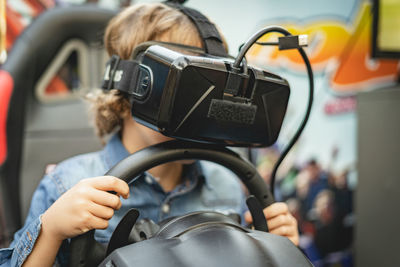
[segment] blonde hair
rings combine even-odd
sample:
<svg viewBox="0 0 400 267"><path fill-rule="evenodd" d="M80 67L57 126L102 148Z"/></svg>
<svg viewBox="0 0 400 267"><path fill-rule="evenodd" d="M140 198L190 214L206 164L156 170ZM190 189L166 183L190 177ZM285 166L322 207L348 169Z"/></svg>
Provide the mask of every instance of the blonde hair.
<svg viewBox="0 0 400 267"><path fill-rule="evenodd" d="M145 3L131 6L125 9L110 21L105 31L104 42L107 51L109 55L115 54L124 59L129 59L135 47L139 44L148 41L157 41L170 42L193 46L202 47L202 42L197 29L187 16L175 9L160 3ZM112 90L107 93L98 90L91 93L88 97L91 103L91 109L94 116L94 122L97 134L103 142L106 135L111 133L123 125L123 120L130 115L130 104L128 100L116 90Z"/></svg>

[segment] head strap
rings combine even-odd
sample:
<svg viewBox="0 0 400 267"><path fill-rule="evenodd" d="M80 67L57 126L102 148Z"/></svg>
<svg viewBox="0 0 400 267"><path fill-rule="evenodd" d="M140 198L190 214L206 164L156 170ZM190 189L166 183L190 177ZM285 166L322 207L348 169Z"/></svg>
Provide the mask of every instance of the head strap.
<svg viewBox="0 0 400 267"><path fill-rule="evenodd" d="M223 43L222 39L218 31L213 23L209 21L206 17L197 10L185 7L176 1L166 1L165 4L178 10L187 16L195 25L198 30L201 37L203 41L205 52L211 55L225 57L228 55Z"/></svg>

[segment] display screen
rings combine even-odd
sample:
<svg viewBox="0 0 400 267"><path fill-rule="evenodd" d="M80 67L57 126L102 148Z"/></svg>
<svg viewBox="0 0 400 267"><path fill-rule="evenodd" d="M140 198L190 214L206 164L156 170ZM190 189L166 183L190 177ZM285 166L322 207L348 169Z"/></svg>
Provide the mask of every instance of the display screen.
<svg viewBox="0 0 400 267"><path fill-rule="evenodd" d="M400 58L400 0L374 0L373 13L373 35L372 56L379 58L393 58L395 59Z"/></svg>

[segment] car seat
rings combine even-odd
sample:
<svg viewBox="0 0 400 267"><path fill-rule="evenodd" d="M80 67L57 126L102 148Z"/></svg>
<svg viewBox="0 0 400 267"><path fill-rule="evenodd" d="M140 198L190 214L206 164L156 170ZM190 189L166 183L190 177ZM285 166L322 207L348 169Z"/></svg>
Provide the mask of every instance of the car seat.
<svg viewBox="0 0 400 267"><path fill-rule="evenodd" d="M56 163L70 156L85 152L97 150L101 146L95 137L94 132L88 121L84 104L81 97L86 89L99 86L106 55L102 43L103 31L108 21L115 15L115 11L100 8L94 5L85 5L53 8L43 13L29 25L16 41L6 61L0 68L0 203L5 223L7 240L20 227L27 213L33 192L41 179L48 164ZM67 66L79 77L71 78L79 83L66 86L60 78L61 70Z"/></svg>

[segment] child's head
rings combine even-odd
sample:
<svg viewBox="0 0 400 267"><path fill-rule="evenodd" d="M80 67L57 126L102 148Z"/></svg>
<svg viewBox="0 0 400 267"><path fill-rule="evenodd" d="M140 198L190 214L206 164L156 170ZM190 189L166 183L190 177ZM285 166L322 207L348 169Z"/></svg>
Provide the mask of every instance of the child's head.
<svg viewBox="0 0 400 267"><path fill-rule="evenodd" d="M105 31L104 42L109 55L115 54L124 59L129 59L135 47L141 43L148 41L159 41L177 43L191 46L202 47L202 41L196 27L190 19L180 11L160 3L136 4L125 9L110 21ZM123 126L123 120L130 116L130 104L126 98L115 89L107 93L100 90L91 94L91 99L97 133L101 138L119 128Z"/></svg>
<svg viewBox="0 0 400 267"><path fill-rule="evenodd" d="M191 22L189 18L180 11L160 3L144 4L134 5L127 8L110 21L105 33L104 42L109 55L117 54L123 59L128 59L136 46L147 41L157 41L170 42L200 47L202 46L202 42L195 25Z"/></svg>

